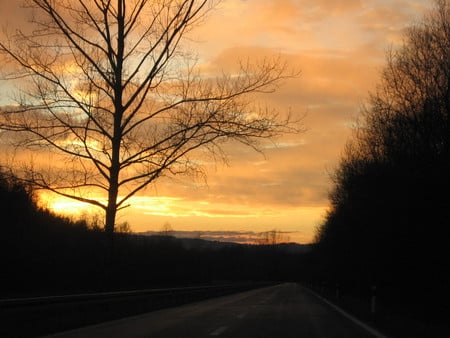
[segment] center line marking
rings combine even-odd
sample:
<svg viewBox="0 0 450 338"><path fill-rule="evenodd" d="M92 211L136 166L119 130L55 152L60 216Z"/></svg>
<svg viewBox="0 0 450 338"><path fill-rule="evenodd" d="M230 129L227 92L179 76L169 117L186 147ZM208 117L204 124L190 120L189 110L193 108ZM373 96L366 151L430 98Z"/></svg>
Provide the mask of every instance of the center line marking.
<svg viewBox="0 0 450 338"><path fill-rule="evenodd" d="M228 326L223 326L219 328L211 333L210 336L218 336L224 332L228 329Z"/></svg>

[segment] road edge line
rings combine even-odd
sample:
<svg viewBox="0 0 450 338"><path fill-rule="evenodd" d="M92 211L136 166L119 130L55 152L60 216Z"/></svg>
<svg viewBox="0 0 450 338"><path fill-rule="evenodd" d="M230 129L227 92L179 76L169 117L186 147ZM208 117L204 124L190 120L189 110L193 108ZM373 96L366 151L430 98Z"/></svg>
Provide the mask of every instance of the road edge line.
<svg viewBox="0 0 450 338"><path fill-rule="evenodd" d="M318 298L338 312L364 329L373 335L377 338L388 338L388 337L372 327L358 319L341 308L327 300L312 290L308 288L304 287L306 289L312 294Z"/></svg>

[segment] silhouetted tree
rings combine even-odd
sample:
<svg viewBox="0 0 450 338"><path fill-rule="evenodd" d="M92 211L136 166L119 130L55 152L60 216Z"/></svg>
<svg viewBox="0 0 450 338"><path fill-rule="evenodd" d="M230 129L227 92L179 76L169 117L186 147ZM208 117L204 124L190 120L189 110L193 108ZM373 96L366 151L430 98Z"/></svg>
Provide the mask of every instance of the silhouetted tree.
<svg viewBox="0 0 450 338"><path fill-rule="evenodd" d="M356 130L353 138L347 145L340 163L333 176L334 187L330 194L330 209L323 224L318 229L316 239L324 268L323 274L336 279L356 280L367 284L376 282L396 290L396 298L401 299L413 293L417 302L429 302L433 295L446 300L448 279L444 277L449 252L448 247L450 216L450 199L448 195L450 184L450 3L446 0L437 0L433 10L428 13L422 21L410 27L406 32L403 47L389 51L379 87L371 96L363 113L363 120Z"/></svg>
<svg viewBox="0 0 450 338"><path fill-rule="evenodd" d="M162 227L160 231L161 235L166 236L172 236L173 234L173 229L170 223L166 222L165 222Z"/></svg>
<svg viewBox="0 0 450 338"><path fill-rule="evenodd" d="M209 151L215 157L223 158L223 141L235 140L254 148L258 147L258 139L271 138L281 133L294 130L289 117L283 118L276 112L253 104L251 94L273 92L282 80L293 75L286 71L286 65L278 59L266 59L259 63L252 64L243 62L237 72L220 76L200 73L195 66L195 60L182 46L185 37L205 16L215 4L214 0L168 0L158 1L136 0L130 1L32 0L25 3L35 11L31 22L34 26L32 32L18 30L0 42L0 52L3 58L10 63L12 71L3 77L14 80L26 80L17 105L1 113L0 129L7 132L3 135L21 146L57 154L48 168L36 162L19 175L36 186L101 208L105 213L105 231L112 233L115 227L117 211L127 206L127 200L162 176L185 174L193 175L201 172L200 162L194 156L204 156L199 151ZM94 192L100 192L105 199L96 198Z"/></svg>
<svg viewBox="0 0 450 338"><path fill-rule="evenodd" d="M262 232L258 234L257 244L262 245L276 245L284 242L288 242L289 240L289 236L288 236L281 231L276 229L273 229L273 230Z"/></svg>
<svg viewBox="0 0 450 338"><path fill-rule="evenodd" d="M406 34L404 45L399 49L390 51L387 58L387 65L382 74L382 81L376 93L372 95L365 116L366 122L363 127L362 137L358 138L367 155L372 155L379 160L383 159L390 162L401 161L431 161L437 158L441 160L449 155L449 144L450 130L449 121L450 99L450 64L449 60L450 50L450 33L449 28L450 14L449 3L445 0L438 0L434 11L429 13L421 23L411 26Z"/></svg>

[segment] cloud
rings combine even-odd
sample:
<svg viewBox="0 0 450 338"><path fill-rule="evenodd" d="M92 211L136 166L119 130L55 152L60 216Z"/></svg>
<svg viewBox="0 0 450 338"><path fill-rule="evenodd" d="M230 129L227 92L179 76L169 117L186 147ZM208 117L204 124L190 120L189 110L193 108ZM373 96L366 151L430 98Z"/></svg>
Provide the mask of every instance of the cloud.
<svg viewBox="0 0 450 338"><path fill-rule="evenodd" d="M288 231L299 231L295 240L309 241L328 204L327 194L330 188L329 173L335 168L346 141L351 134L351 126L358 116L361 104L367 97L368 92L376 87L387 47L400 43L402 31L430 5L429 0L348 0L344 1L326 0L228 0L222 2L211 14L205 25L194 30L185 46L198 54L199 64L204 70L233 69L239 59L252 61L279 56L293 68L301 70L301 77L287 81L275 94L255 97L257 103L266 104L283 113L289 110L298 116L306 115L304 122L307 132L297 135L286 135L277 140L278 148L271 143L263 143L264 156L236 143L226 144L225 149L229 154L230 167L204 158L208 184L182 176L178 181L163 179L147 190L141 200L135 199L133 206L124 213L137 228L158 227L168 220L180 229L219 229L237 230L238 234L229 233L222 236L239 236L246 229L265 231L278 226ZM25 15L16 1L0 1L0 12L13 23L23 21ZM151 195L156 199L144 199Z"/></svg>
<svg viewBox="0 0 450 338"><path fill-rule="evenodd" d="M25 9L22 5L23 2L19 0L9 0L7 1L0 1L0 13L2 13L2 18L3 24L7 24L18 23L23 20L25 15L28 14Z"/></svg>
<svg viewBox="0 0 450 338"><path fill-rule="evenodd" d="M311 50L304 52L285 54L278 54L269 48L246 46L226 49L209 63L217 68L230 68L239 59L256 60L261 57L271 57L277 55L294 67L300 66L302 74L298 79L289 80L275 94L258 98L264 103L282 112L290 110L298 116L305 114L304 124L308 130L304 133L297 135L287 135L277 140L279 147L267 142L265 146L265 157L234 142L224 148L230 155L230 167L213 166L208 169L208 188L200 191L185 190L176 192L189 199L198 194L200 200L207 200L213 203L229 203L251 207L277 206L281 208L299 206L305 207L328 205L327 196L329 189L329 174L335 166L345 143L351 132L350 126L357 115L361 102L377 79L377 70L373 61L364 57L364 50L358 49L353 51Z"/></svg>
<svg viewBox="0 0 450 338"><path fill-rule="evenodd" d="M429 6L429 0L399 0L393 1L365 0L348 0L344 1L326 0L311 1L307 0L252 0L243 2L239 0L227 0L213 12L207 24L197 29L194 35L201 43L193 47L207 58L219 54L224 48L240 46L256 46L272 48L281 51L330 48L341 49L354 49L371 42L382 51L385 47L386 42L391 43L397 39L402 29Z"/></svg>

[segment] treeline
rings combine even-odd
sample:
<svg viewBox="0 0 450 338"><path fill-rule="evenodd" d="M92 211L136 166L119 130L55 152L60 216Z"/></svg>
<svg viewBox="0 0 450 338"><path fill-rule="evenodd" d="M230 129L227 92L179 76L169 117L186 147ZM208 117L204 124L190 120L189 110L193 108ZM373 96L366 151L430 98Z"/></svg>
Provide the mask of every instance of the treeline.
<svg viewBox="0 0 450 338"><path fill-rule="evenodd" d="M1 256L0 279L2 297L58 294L144 288L208 284L226 281L248 281L291 280L296 279L299 271L295 269L299 254L285 250L283 246L269 245L256 246L232 244L202 245L201 240L186 247L182 241L170 236L141 236L130 233L117 233L112 237L104 232L92 227L85 221L73 221L65 217L57 216L46 210L38 207L33 198L33 191L12 178L0 173Z"/></svg>
<svg viewBox="0 0 450 338"><path fill-rule="evenodd" d="M339 284L357 292L365 293L374 284L377 288L377 294L384 303L404 308L413 318L426 319L439 324L445 323L449 312L449 304L450 208L450 1L442 0L436 2L436 6L421 22L410 27L405 33L403 47L389 52L380 84L364 109L363 118L346 148L335 174L333 188L330 194L330 208L325 220L318 230L316 239L317 245L311 264L311 279L324 280L333 285Z"/></svg>

